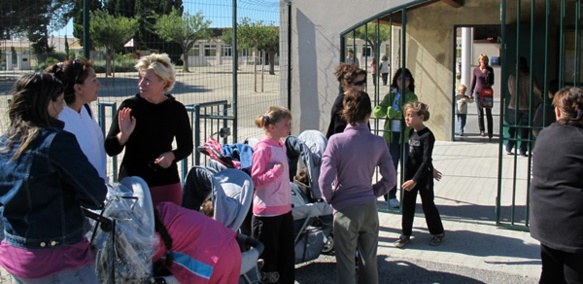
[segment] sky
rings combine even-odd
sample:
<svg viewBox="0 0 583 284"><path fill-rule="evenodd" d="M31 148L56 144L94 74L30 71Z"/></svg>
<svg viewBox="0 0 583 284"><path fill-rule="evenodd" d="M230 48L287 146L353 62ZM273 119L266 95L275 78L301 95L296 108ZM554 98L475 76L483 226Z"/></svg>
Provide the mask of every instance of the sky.
<svg viewBox="0 0 583 284"><path fill-rule="evenodd" d="M233 0L184 0L183 5L187 13L194 14L200 11L205 15L205 18L211 20L211 27L232 27L232 14ZM255 21L261 20L267 24L279 25L279 0L237 0L237 17L239 22L243 17L247 17ZM72 38L73 30L73 25L71 20L65 27L50 34L61 37L66 35Z"/></svg>

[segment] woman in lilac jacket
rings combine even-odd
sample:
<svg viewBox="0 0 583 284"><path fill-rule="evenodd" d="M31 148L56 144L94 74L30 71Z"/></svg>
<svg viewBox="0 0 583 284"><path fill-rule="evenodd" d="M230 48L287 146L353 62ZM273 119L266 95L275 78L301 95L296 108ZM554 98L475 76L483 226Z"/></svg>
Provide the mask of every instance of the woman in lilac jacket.
<svg viewBox="0 0 583 284"><path fill-rule="evenodd" d="M396 185L396 173L388 147L383 138L372 134L367 125L372 111L370 98L365 91L351 89L345 93L343 115L345 120L349 123L344 132L331 136L322 159L321 174L319 179L320 189L324 198L334 209L334 217L333 229L335 241L335 251L337 266L337 283L355 283L355 250L359 250L359 264L358 275L359 283L378 283L377 259L377 251L379 224L376 200ZM377 183L371 184L372 177L377 165L382 177Z"/></svg>

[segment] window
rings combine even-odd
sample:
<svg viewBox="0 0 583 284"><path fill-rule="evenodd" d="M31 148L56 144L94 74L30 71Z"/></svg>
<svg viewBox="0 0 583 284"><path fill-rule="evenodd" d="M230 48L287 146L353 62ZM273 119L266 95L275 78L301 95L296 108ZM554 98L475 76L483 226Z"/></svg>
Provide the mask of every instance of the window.
<svg viewBox="0 0 583 284"><path fill-rule="evenodd" d="M207 56L215 56L216 54L216 45L204 45L204 55Z"/></svg>
<svg viewBox="0 0 583 284"><path fill-rule="evenodd" d="M222 56L232 56L232 46L230 46L224 45L222 48Z"/></svg>
<svg viewBox="0 0 583 284"><path fill-rule="evenodd" d="M192 49L190 50L189 55L199 56L200 54L200 52L199 45L194 45Z"/></svg>
<svg viewBox="0 0 583 284"><path fill-rule="evenodd" d="M363 56L367 57L371 57L372 56L371 47L367 47L369 46L363 48Z"/></svg>

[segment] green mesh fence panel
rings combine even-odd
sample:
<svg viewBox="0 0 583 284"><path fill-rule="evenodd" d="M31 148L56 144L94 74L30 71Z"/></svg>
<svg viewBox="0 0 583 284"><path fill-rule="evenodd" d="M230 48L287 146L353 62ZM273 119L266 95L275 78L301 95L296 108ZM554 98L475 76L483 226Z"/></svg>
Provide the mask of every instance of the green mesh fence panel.
<svg viewBox="0 0 583 284"><path fill-rule="evenodd" d="M133 67L139 57L156 52L169 54L177 72L177 82L171 93L186 106L207 102L226 100L230 106L225 114L236 119L228 123L231 135L227 137L227 143L241 142L248 138L260 138L264 132L255 126L254 118L272 105L287 106L288 98L287 86L279 74L288 67L279 63L288 62L279 53L280 46L287 46L286 38L280 39L279 30L282 25L287 29L287 17L283 23L280 18L280 2L276 0L216 0L212 1L198 0L169 1L165 0L97 1L89 0L92 19L99 8L116 18L124 17L136 19L137 28L119 44L108 50L91 36L89 57L93 62L101 84L98 101L92 104L94 112L99 115L99 121L107 133L114 112L113 103L119 105L122 101L138 92L138 73ZM10 90L16 79L23 74L42 70L51 64L84 55L83 44L83 34L82 7L69 2L84 2L77 1L47 0L43 1L24 0L20 1L0 1L0 129L3 133L8 123L6 115ZM172 40L163 35L157 23L171 15L174 7L183 21L198 17L200 25L194 24L195 30L207 30L181 39ZM40 37L41 48L29 39L29 31L33 31L35 35L45 35ZM233 47L233 22L237 23L237 49ZM208 125L193 125L193 131L206 131ZM211 133L201 132L199 144L205 142ZM195 40L192 44L183 52L184 43ZM233 62L235 49L238 57L236 68ZM53 11L48 8L50 3L59 8ZM54 15L74 15L62 19Z"/></svg>

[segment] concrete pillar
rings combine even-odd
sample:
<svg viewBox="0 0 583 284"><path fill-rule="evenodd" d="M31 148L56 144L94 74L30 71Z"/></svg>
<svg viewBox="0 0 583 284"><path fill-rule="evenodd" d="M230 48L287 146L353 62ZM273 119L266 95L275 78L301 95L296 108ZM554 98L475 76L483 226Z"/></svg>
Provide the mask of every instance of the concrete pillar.
<svg viewBox="0 0 583 284"><path fill-rule="evenodd" d="M220 42L216 42L216 57L217 65L221 65L222 63L222 43Z"/></svg>
<svg viewBox="0 0 583 284"><path fill-rule="evenodd" d="M206 66L205 53L205 48L204 43L199 43L199 50L198 61L198 65L195 66Z"/></svg>
<svg viewBox="0 0 583 284"><path fill-rule="evenodd" d="M472 28L465 27L461 29L461 72L461 78L460 83L466 85L469 92L472 75L471 77L471 68L471 61L472 63L471 54L471 49L473 41L472 38ZM469 95L469 93L466 94Z"/></svg>
<svg viewBox="0 0 583 284"><path fill-rule="evenodd" d="M23 70L22 65L22 57L23 57L21 52L17 52L17 69L19 70Z"/></svg>
<svg viewBox="0 0 583 284"><path fill-rule="evenodd" d="M9 71L13 70L12 59L12 53L9 49L6 53L5 51L6 59L6 70Z"/></svg>
<svg viewBox="0 0 583 284"><path fill-rule="evenodd" d="M391 51L391 56L388 56L391 58L390 65L391 63L389 78L388 80L390 85L393 76L396 71L401 67L401 28L396 26L392 26L391 29L392 46Z"/></svg>

